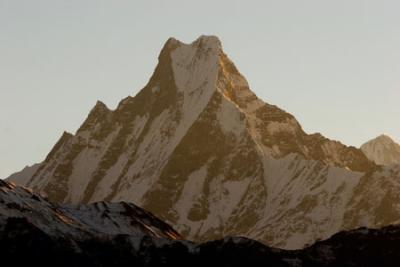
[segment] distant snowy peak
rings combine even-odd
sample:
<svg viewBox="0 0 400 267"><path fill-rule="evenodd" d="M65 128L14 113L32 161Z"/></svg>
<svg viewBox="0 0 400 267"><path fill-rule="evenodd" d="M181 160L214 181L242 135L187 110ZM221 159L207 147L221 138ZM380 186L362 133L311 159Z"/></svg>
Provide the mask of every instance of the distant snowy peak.
<svg viewBox="0 0 400 267"><path fill-rule="evenodd" d="M368 158L376 163L376 164L383 165L400 164L400 144L397 143L387 135L383 134L367 142L361 146L361 149Z"/></svg>

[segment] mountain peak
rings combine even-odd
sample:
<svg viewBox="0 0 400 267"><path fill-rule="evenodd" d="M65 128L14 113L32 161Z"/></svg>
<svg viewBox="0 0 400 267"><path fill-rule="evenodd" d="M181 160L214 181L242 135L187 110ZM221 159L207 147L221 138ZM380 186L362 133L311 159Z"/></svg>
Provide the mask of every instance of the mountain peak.
<svg viewBox="0 0 400 267"><path fill-rule="evenodd" d="M368 144L375 144L390 145L394 145L398 144L388 135L386 134L382 134L378 136L363 144L362 146L364 146Z"/></svg>
<svg viewBox="0 0 400 267"><path fill-rule="evenodd" d="M379 141L383 141L395 143L393 139L391 137L386 134L382 134L380 135L374 139L372 140Z"/></svg>
<svg viewBox="0 0 400 267"><path fill-rule="evenodd" d="M169 80L171 88L176 86L177 91L185 94L190 94L197 90L203 91L208 90L212 91L216 82L218 73L219 57L223 54L220 40L215 36L210 36L202 35L194 41L190 43L184 43L172 37L168 39L161 51L159 57L159 62L154 74L150 81L151 87L158 86L161 80L164 81Z"/></svg>
<svg viewBox="0 0 400 267"><path fill-rule="evenodd" d="M372 160L376 163L382 165L400 164L400 145L394 141L391 137L385 134L382 134L377 137L365 143L361 147L361 149L368 158Z"/></svg>
<svg viewBox="0 0 400 267"><path fill-rule="evenodd" d="M214 36L202 36L187 45L171 37L165 44L159 56L159 61L147 85L136 96L123 99L115 110L109 110L99 102L74 136L61 139L27 184L38 191L45 191L51 201L71 203L90 203L100 201L127 201L137 203L170 223L174 223L183 234L193 240L209 240L221 237L222 233L243 235L283 247L298 248L316 237L307 232L318 225L322 237L332 234L332 229L339 229L351 191L362 174L370 171L376 167L360 150L346 146L317 134L309 135L304 132L294 116L276 106L265 103L252 92L246 80L222 49L220 40ZM312 214L322 214L319 220L305 229L296 226L307 225ZM338 218L335 222L336 228L332 228L331 214ZM328 203L324 205L313 208L314 203ZM274 229L272 236L264 229ZM344 202L329 201L337 198ZM325 210L335 210L326 214ZM284 217L283 221L275 219Z"/></svg>
<svg viewBox="0 0 400 267"><path fill-rule="evenodd" d="M95 105L94 108L95 109L109 110L105 103L102 103L104 102L98 100Z"/></svg>
<svg viewBox="0 0 400 267"><path fill-rule="evenodd" d="M202 35L198 37L192 44L207 44L210 46L216 47L217 48L221 48L222 46L220 39L216 36L212 35Z"/></svg>
<svg viewBox="0 0 400 267"><path fill-rule="evenodd" d="M173 47L180 46L191 46L193 47L201 45L207 45L210 47L217 48L221 48L222 46L220 39L216 36L212 35L202 35L197 38L197 39L190 43L186 43L181 41L180 40L173 37L170 37L167 41L165 45L170 46L175 46Z"/></svg>

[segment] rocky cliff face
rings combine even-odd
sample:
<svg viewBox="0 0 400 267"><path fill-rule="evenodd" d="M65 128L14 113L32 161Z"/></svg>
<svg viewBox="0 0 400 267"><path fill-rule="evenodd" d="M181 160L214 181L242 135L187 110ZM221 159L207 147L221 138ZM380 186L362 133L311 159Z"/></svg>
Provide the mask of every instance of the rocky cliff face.
<svg viewBox="0 0 400 267"><path fill-rule="evenodd" d="M320 238L326 238L340 230L367 225L373 226L392 223L400 220L400 209L391 201L397 198L394 188L383 192L390 185L397 187L398 169L378 167L359 150L328 139L319 134L306 134L293 116L278 107L263 102L250 90L246 80L224 53L219 40L212 36L203 36L189 45L170 38L164 46L159 57L159 62L148 84L134 97L127 97L112 111L99 101L75 135L65 133L46 158L25 184L37 191L45 191L51 200L62 203L90 203L103 200L132 202L147 209L174 226L187 238L198 241L212 240L229 235L239 235L256 239L266 244L284 248L299 248ZM369 192L375 187L381 192L375 203L369 203ZM386 211L375 214L367 212L376 209Z"/></svg>
<svg viewBox="0 0 400 267"><path fill-rule="evenodd" d="M361 149L368 158L373 161L377 164L381 165L385 165L400 164L400 145L394 141L387 135L381 135L367 142L361 146Z"/></svg>

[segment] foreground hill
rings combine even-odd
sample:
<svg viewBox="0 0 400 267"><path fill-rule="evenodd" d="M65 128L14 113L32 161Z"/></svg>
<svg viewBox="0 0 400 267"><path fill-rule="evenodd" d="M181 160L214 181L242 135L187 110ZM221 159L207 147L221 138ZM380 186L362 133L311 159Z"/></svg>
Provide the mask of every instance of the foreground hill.
<svg viewBox="0 0 400 267"><path fill-rule="evenodd" d="M341 266L397 266L400 262L400 226L393 226L373 231L365 228L337 234L327 240L319 242L303 250L288 251L271 248L249 239L236 237L229 237L219 240L198 244L183 240L172 228L149 213L132 204L122 203L99 203L75 206L56 205L47 201L45 197L32 192L26 188L18 187L0 180L0 247L2 264L20 266L86 266L207 266L269 266L280 267Z"/></svg>

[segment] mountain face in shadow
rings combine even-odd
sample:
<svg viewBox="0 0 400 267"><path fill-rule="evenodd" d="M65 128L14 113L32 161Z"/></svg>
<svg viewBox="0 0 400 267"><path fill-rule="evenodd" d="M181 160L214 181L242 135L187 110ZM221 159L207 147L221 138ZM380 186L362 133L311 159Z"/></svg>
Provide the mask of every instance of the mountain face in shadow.
<svg viewBox="0 0 400 267"><path fill-rule="evenodd" d="M392 226L376 230L364 228L339 233L328 239L301 250L284 250L268 247L256 241L239 237L227 237L223 239L204 243L195 243L185 240L171 227L148 212L132 204L103 202L77 206L52 204L44 196L33 192L27 188L19 187L0 180L0 242L1 260L3 264L45 266L154 266L276 266L306 267L315 266L398 266L400 243L400 226Z"/></svg>

